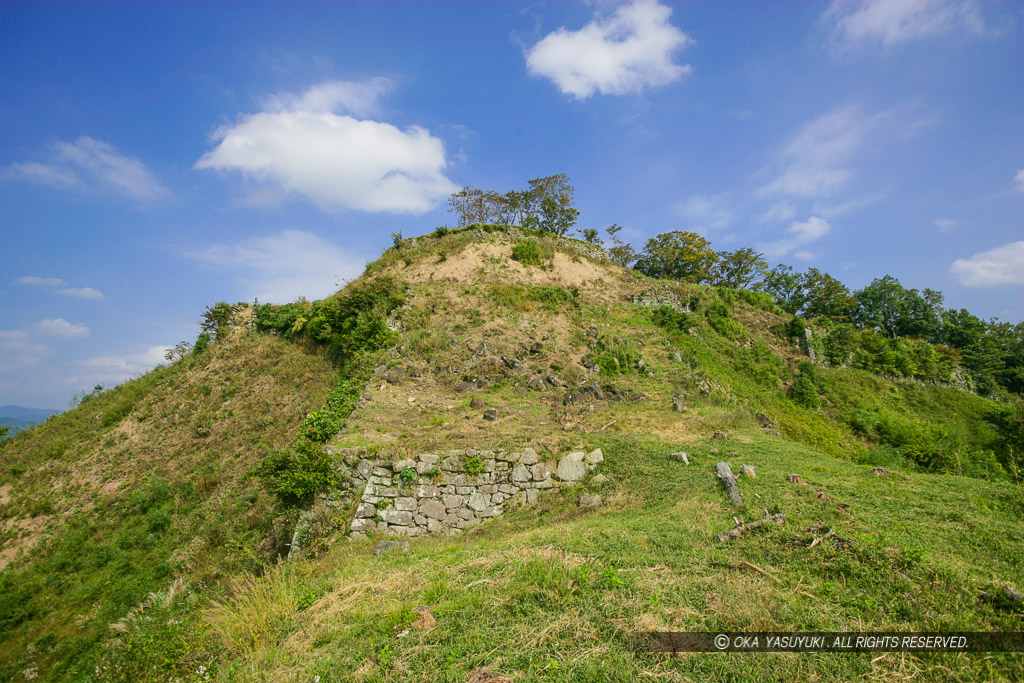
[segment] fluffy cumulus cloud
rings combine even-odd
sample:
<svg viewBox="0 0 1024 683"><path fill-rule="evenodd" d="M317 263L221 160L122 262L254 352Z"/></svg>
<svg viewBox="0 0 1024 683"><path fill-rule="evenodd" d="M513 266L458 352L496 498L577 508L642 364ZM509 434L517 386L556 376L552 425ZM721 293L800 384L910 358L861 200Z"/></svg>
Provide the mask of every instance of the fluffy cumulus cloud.
<svg viewBox="0 0 1024 683"><path fill-rule="evenodd" d="M287 230L275 235L248 239L233 245L215 245L190 256L202 262L229 270L245 289L244 296L250 299L257 298L264 302L287 303L301 296L311 299L323 298L338 290L344 281L359 275L366 262L310 232L295 230Z"/></svg>
<svg viewBox="0 0 1024 683"><path fill-rule="evenodd" d="M966 286L979 288L1003 285L1024 285L1024 240L1003 245L987 251L978 253L967 259L956 259L949 270Z"/></svg>
<svg viewBox="0 0 1024 683"><path fill-rule="evenodd" d="M608 17L597 16L579 31L571 31L561 28L547 36L526 52L527 67L531 74L550 78L562 92L582 100L595 94L618 95L637 93L647 87L666 85L692 72L691 66L674 64L673 57L675 52L693 40L669 22L672 10L654 0L637 0L619 7Z"/></svg>
<svg viewBox="0 0 1024 683"><path fill-rule="evenodd" d="M985 32L985 26L976 3L970 0L835 0L823 16L823 20L832 27L832 46L841 51L877 45L891 46L915 39L957 32L967 35L977 35Z"/></svg>
<svg viewBox="0 0 1024 683"><path fill-rule="evenodd" d="M42 185L58 189L92 193L103 193L121 196L145 204L168 198L171 194L141 161L122 154L109 143L86 136L81 136L73 142L58 141L48 147L45 162L35 161L16 162L0 169L0 177Z"/></svg>
<svg viewBox="0 0 1024 683"><path fill-rule="evenodd" d="M321 84L299 95L277 94L264 101L267 111L241 116L236 124L219 128L212 137L216 145L196 162L195 168L240 173L249 183L247 202L254 205L278 204L289 197L306 197L323 211L336 212L351 209L359 211L416 214L430 210L457 188L444 174L447 164L443 142L418 125L402 129L387 123L353 117L374 108L379 97L391 87L383 78L363 83L337 81Z"/></svg>
<svg viewBox="0 0 1024 683"><path fill-rule="evenodd" d="M91 333L87 325L70 323L60 317L55 319L47 319L39 321L29 326L28 331L34 335L43 336L49 336L67 338L87 337Z"/></svg>
<svg viewBox="0 0 1024 683"><path fill-rule="evenodd" d="M795 256L804 260L809 260L813 258L813 254L807 250L802 248L826 236L831 230L831 225L825 220L819 217L813 216L805 222L793 222L787 230L787 235L781 239L770 243L759 244L758 248L768 259L777 259L796 251Z"/></svg>
<svg viewBox="0 0 1024 683"><path fill-rule="evenodd" d="M24 276L16 279L17 283L25 285L46 287L51 289L57 294L82 299L92 299L97 300L105 298L102 292L92 287L65 287L66 283L61 278L32 276Z"/></svg>

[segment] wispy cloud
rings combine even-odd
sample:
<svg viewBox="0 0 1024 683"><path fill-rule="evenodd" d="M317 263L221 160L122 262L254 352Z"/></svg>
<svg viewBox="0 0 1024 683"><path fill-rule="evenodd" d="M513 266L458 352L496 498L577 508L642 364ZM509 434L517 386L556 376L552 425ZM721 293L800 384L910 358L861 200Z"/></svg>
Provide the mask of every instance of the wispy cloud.
<svg viewBox="0 0 1024 683"><path fill-rule="evenodd" d="M769 259L778 259L792 252L797 251L794 255L806 261L814 257L812 253L801 248L824 237L831 231L831 225L822 218L814 216L803 222L793 222L787 230L787 236L774 242L759 244L757 248Z"/></svg>
<svg viewBox="0 0 1024 683"><path fill-rule="evenodd" d="M687 228L702 233L723 229L731 224L734 218L733 212L728 206L724 195L707 196L699 195L694 195L676 205L675 212L688 222Z"/></svg>
<svg viewBox="0 0 1024 683"><path fill-rule="evenodd" d="M16 330L0 330L0 372L7 373L38 366L45 362L51 351L50 347L39 341L39 337L52 337L69 339L87 337L91 332L85 324L70 323L61 318L41 320Z"/></svg>
<svg viewBox="0 0 1024 683"><path fill-rule="evenodd" d="M832 28L831 45L834 50L841 52L881 45L888 47L917 39L954 33L965 35L983 35L986 31L985 23L975 2L968 0L834 0L821 19Z"/></svg>
<svg viewBox="0 0 1024 683"><path fill-rule="evenodd" d="M152 346L137 354L97 356L75 361L71 365L80 374L72 374L67 379L69 384L81 386L92 386L96 385L113 386L149 371L165 362L165 355L171 346Z"/></svg>
<svg viewBox="0 0 1024 683"><path fill-rule="evenodd" d="M1000 285L1024 285L1024 241L1017 241L1000 246L990 250L978 253L968 258L955 260L950 269L951 273L959 278L962 284L968 287L979 288L992 287Z"/></svg>
<svg viewBox="0 0 1024 683"><path fill-rule="evenodd" d="M104 298L103 292L91 287L65 287L65 281L59 278L50 277L28 276L24 276L16 279L17 283L25 285L46 287L54 290L56 294L77 298L99 300Z"/></svg>
<svg viewBox="0 0 1024 683"><path fill-rule="evenodd" d="M1024 192L1024 169L1017 171L1014 180L1015 186L1015 190L1019 192Z"/></svg>
<svg viewBox="0 0 1024 683"><path fill-rule="evenodd" d="M946 233L952 233L958 225L958 222L954 220L942 218L943 219L935 219L932 224L937 228L939 232Z"/></svg>
<svg viewBox="0 0 1024 683"><path fill-rule="evenodd" d="M141 161L124 155L109 143L86 136L81 136L73 142L58 141L49 146L46 153L46 163L35 161L16 162L0 169L0 178L22 181L64 190L92 193L105 193L121 196L146 205L170 197L170 193Z"/></svg>
<svg viewBox="0 0 1024 683"><path fill-rule="evenodd" d="M265 101L268 111L242 115L236 124L218 128L212 136L216 145L196 162L195 168L240 173L248 183L246 201L249 205L278 205L291 197L304 196L325 212L338 212L349 209L370 212L417 214L433 209L457 187L443 174L447 164L443 141L416 125L403 130L384 122L357 119L350 115L375 108L378 97L390 88L390 83L381 78L363 83L331 81L297 95L277 94Z"/></svg>
<svg viewBox="0 0 1024 683"><path fill-rule="evenodd" d="M246 289L248 298L257 298L265 302L289 303L301 295L311 299L324 298L340 288L340 282L359 275L365 264L364 260L306 231L287 230L275 235L250 239L231 245L214 245L201 252L188 254L193 258L205 263L228 269Z"/></svg>
<svg viewBox="0 0 1024 683"><path fill-rule="evenodd" d="M533 75L547 77L564 93L583 101L594 94L617 95L637 93L646 88L668 84L691 73L692 67L673 63L674 53L693 40L669 22L672 10L654 0L635 0L619 7L609 17L597 16L579 31L569 31L563 27L545 37L526 52L527 69Z"/></svg>

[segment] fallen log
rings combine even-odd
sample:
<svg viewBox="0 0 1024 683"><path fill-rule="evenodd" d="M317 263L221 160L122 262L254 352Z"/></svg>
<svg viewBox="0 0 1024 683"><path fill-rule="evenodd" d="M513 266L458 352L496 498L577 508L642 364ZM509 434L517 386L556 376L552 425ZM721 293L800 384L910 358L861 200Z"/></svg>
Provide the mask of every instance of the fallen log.
<svg viewBox="0 0 1024 683"><path fill-rule="evenodd" d="M744 523L735 518L736 527L721 533L716 536L718 541L724 541L733 538L737 538L748 530L772 524L777 525L784 525L784 516L781 512L773 515L765 511L766 516L760 520Z"/></svg>
<svg viewBox="0 0 1024 683"><path fill-rule="evenodd" d="M741 507L744 503L735 477L732 472L729 464L724 462L719 462L716 466L716 476L720 479L727 490L733 504Z"/></svg>

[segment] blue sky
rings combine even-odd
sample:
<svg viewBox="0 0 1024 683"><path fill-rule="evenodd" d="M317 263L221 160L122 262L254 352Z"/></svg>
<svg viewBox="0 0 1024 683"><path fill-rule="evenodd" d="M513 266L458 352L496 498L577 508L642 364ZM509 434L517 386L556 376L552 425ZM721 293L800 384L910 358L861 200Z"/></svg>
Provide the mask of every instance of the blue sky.
<svg viewBox="0 0 1024 683"><path fill-rule="evenodd" d="M64 409L71 396L98 383L113 385L160 362L167 347L195 337L203 308L218 301L285 301L326 296L390 244L392 231L414 236L450 222L445 197L463 184L506 192L540 176L566 172L575 187L580 229L620 223L634 245L668 230L698 230L719 250L754 245L776 263L823 268L856 289L887 273L911 287L943 290L948 305L1015 322L1024 318L1024 14L1018 2L946 0L799 2L577 2L544 2L48 3L7 1L0 8L0 298L0 403Z"/></svg>

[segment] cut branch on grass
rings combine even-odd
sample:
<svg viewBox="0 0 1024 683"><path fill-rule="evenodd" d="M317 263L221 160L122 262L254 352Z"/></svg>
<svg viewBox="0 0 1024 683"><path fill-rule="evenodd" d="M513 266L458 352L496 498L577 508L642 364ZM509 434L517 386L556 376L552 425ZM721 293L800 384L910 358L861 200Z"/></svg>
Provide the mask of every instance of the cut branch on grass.
<svg viewBox="0 0 1024 683"><path fill-rule="evenodd" d="M780 580L764 570L751 563L745 561L741 561L737 563L732 563L716 562L712 561L709 566L716 567L720 567L729 569L750 571L770 579L777 582Z"/></svg>
<svg viewBox="0 0 1024 683"><path fill-rule="evenodd" d="M826 540L831 538L836 546L847 547L851 544L851 541L837 534L831 527L828 532L819 537L815 537L809 545L809 547L815 547Z"/></svg>
<svg viewBox="0 0 1024 683"><path fill-rule="evenodd" d="M759 520L743 523L734 517L735 527L731 529L721 533L716 536L717 540L724 541L733 538L737 538L747 531L753 529L763 526L772 525L783 525L785 520L782 513L771 514L765 509L765 517Z"/></svg>

